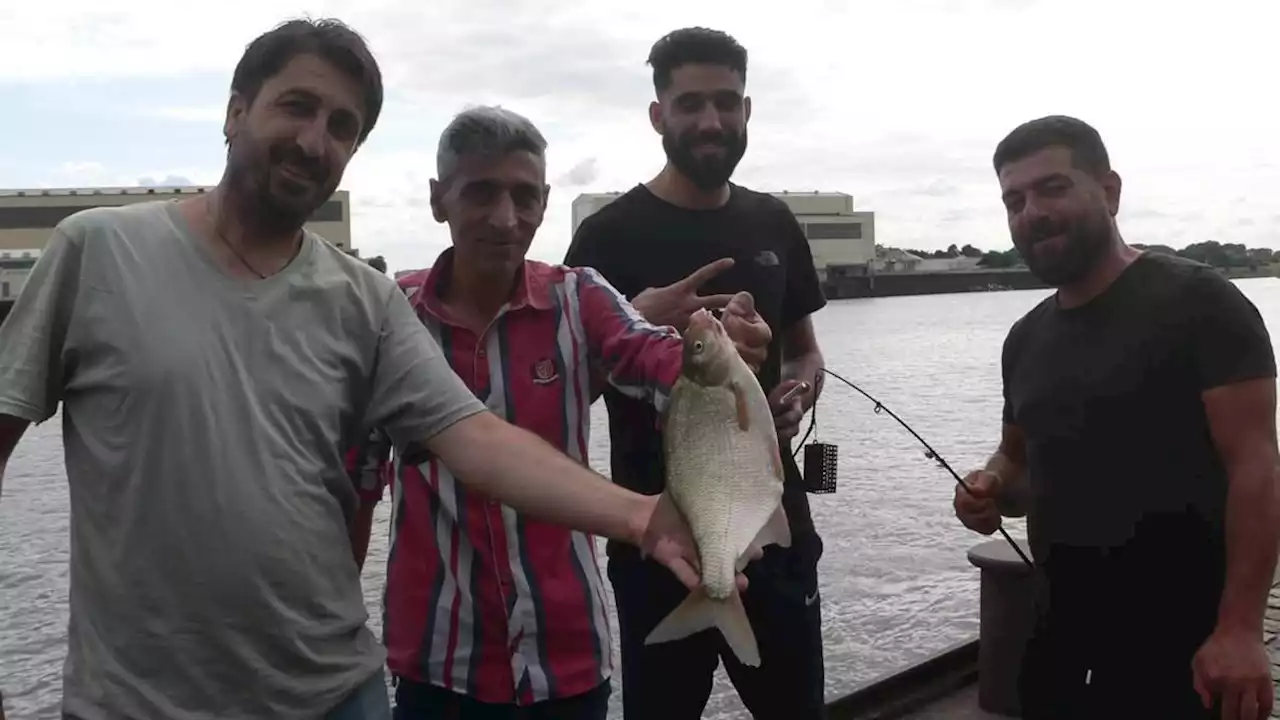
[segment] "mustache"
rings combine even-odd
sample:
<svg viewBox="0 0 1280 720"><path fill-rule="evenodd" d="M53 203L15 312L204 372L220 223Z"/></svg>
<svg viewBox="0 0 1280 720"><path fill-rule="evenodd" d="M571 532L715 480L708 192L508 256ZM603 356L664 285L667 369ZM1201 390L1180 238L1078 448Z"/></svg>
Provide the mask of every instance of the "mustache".
<svg viewBox="0 0 1280 720"><path fill-rule="evenodd" d="M287 165L310 178L318 183L322 183L327 180L328 174L321 159L307 154L302 148L295 144L283 144L272 147L269 155L272 165Z"/></svg>
<svg viewBox="0 0 1280 720"><path fill-rule="evenodd" d="M1032 243L1036 243L1058 235L1066 234L1070 230L1070 226L1068 222L1045 217L1038 219L1031 223L1027 230L1026 239Z"/></svg>
<svg viewBox="0 0 1280 720"><path fill-rule="evenodd" d="M730 146L736 139L736 135L725 131L706 131L704 132L691 133L685 137L686 144L690 146L707 143L723 146Z"/></svg>

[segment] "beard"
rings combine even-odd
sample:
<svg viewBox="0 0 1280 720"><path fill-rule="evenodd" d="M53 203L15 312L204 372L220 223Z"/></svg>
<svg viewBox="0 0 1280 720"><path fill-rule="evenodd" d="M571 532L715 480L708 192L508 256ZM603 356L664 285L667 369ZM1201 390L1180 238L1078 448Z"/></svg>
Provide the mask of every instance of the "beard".
<svg viewBox="0 0 1280 720"><path fill-rule="evenodd" d="M1078 281L1091 271L1105 254L1111 242L1111 222L1108 213L1094 212L1071 219L1040 218L1023 233L1013 236L1014 244L1033 275L1051 287L1061 287ZM1052 245L1040 245L1049 241Z"/></svg>
<svg viewBox="0 0 1280 720"><path fill-rule="evenodd" d="M230 188L251 216L245 219L264 230L276 232L292 232L302 227L309 219L332 195L337 185L324 161L310 156L292 141L281 141L269 144L243 135L231 147L228 154ZM290 173L302 176L295 179Z"/></svg>
<svg viewBox="0 0 1280 720"><path fill-rule="evenodd" d="M726 184L744 155L747 145L747 133L745 128L740 131L724 130L702 133L695 130L678 135L670 127L664 127L663 146L668 159L676 169L700 189L706 191L716 190ZM718 156L713 154L700 157L694 152L695 146L710 144L723 148L724 156Z"/></svg>

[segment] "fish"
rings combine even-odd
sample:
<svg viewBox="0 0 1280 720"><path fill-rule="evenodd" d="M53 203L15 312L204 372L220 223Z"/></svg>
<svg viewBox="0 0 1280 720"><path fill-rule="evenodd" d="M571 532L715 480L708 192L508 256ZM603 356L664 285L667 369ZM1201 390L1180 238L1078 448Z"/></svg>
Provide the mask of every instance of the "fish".
<svg viewBox="0 0 1280 720"><path fill-rule="evenodd" d="M704 309L693 312L683 336L682 369L671 390L662 423L667 493L688 524L699 553L701 584L646 636L646 645L670 642L713 627L719 630L739 662L754 668L762 664L757 641L736 584L736 575L767 545L791 546L791 532L782 504L784 475L778 437L766 393L718 319Z"/></svg>

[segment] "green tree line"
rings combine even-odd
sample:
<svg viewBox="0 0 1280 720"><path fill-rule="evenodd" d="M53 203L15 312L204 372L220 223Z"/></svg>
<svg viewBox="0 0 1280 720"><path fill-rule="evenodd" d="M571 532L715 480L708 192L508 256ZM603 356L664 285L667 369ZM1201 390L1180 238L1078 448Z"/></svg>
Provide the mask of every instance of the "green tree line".
<svg viewBox="0 0 1280 720"><path fill-rule="evenodd" d="M1214 267L1226 269L1247 269L1254 271L1280 262L1280 252L1267 248L1249 248L1239 243L1220 243L1216 241L1204 241L1189 245L1179 251L1165 245L1146 245L1132 242L1131 247L1180 256L1204 263ZM904 251L922 258L956 258L960 257L979 258L978 266L994 269L1020 267L1025 265L1016 249L1000 251L984 251L970 244L959 246L952 244L945 250L929 251L910 249Z"/></svg>

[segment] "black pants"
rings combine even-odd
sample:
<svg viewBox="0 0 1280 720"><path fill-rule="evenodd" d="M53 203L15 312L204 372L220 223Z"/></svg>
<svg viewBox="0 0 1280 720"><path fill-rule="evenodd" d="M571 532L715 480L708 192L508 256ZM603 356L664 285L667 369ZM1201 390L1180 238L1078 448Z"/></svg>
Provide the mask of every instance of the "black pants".
<svg viewBox="0 0 1280 720"><path fill-rule="evenodd" d="M717 629L709 629L684 639L650 646L643 643L653 628L687 596L688 590L665 568L623 549L611 554L607 570L614 590L619 622L625 720L699 720L711 693L714 671L721 660L744 704L756 720L808 720L825 717L822 626L816 568L822 544L816 535L796 536L792 548L768 547L763 558L747 567L750 585L743 599L761 654L761 667L747 667L738 662Z"/></svg>
<svg viewBox="0 0 1280 720"><path fill-rule="evenodd" d="M1105 720L1135 718L1170 720L1212 720L1220 716L1217 709L1204 709L1193 683L1191 660L1216 623L1217 586L1211 573L1178 572L1177 561L1192 566L1193 552L1189 550L1178 556L1138 556L1111 564L1083 554L1067 555L1041 579L1038 622L1026 651L1018 687L1025 720Z"/></svg>
<svg viewBox="0 0 1280 720"><path fill-rule="evenodd" d="M543 701L528 706L484 703L467 696L431 684L408 681L401 678L396 687L393 720L606 720L611 687L608 681L581 695L568 698Z"/></svg>
<svg viewBox="0 0 1280 720"><path fill-rule="evenodd" d="M1036 636L1029 645L1020 683L1020 695L1024 720L1117 720L1133 718L1158 718L1162 720L1215 720L1217 711L1204 708L1193 687L1190 665L1195 649L1161 647L1129 648L1094 646L1090 660L1071 641L1049 631Z"/></svg>

